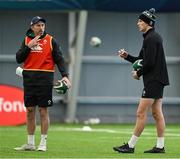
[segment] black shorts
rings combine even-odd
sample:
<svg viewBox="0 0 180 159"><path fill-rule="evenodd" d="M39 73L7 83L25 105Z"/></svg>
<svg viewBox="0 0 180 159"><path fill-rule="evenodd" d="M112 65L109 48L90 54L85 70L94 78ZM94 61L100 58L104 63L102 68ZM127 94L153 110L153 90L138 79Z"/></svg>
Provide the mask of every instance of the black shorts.
<svg viewBox="0 0 180 159"><path fill-rule="evenodd" d="M53 105L52 96L52 86L24 86L24 98L25 106L28 107L33 107L37 106L42 107L49 107Z"/></svg>
<svg viewBox="0 0 180 159"><path fill-rule="evenodd" d="M142 98L148 98L159 99L163 97L163 95L164 85L161 83L157 81L151 81L153 82L148 82L150 83L146 84L142 92Z"/></svg>

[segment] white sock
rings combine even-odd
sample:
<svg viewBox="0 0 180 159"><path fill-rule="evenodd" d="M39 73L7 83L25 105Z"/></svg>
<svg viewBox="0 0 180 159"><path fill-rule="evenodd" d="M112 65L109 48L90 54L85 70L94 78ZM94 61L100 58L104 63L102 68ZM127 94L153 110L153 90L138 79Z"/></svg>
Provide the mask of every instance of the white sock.
<svg viewBox="0 0 180 159"><path fill-rule="evenodd" d="M164 137L158 137L157 139L157 143L156 147L159 148L163 148L164 146Z"/></svg>
<svg viewBox="0 0 180 159"><path fill-rule="evenodd" d="M130 148L134 148L136 144L137 140L138 142L138 137L134 135L133 134L131 138L128 143L128 144Z"/></svg>
<svg viewBox="0 0 180 159"><path fill-rule="evenodd" d="M35 145L35 140L34 135L28 135L28 144L31 145Z"/></svg>
<svg viewBox="0 0 180 159"><path fill-rule="evenodd" d="M47 137L47 135L46 134L42 134L41 137L40 145L46 145Z"/></svg>

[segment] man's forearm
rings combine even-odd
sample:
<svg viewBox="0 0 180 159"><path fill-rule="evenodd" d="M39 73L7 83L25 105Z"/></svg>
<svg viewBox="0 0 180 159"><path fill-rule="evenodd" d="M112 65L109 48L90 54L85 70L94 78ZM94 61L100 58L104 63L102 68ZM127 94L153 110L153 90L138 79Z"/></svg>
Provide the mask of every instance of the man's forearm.
<svg viewBox="0 0 180 159"><path fill-rule="evenodd" d="M24 62L29 54L30 50L30 48L26 46L22 46L24 47L21 47L21 50L20 48L16 54L16 59L17 63L21 63Z"/></svg>

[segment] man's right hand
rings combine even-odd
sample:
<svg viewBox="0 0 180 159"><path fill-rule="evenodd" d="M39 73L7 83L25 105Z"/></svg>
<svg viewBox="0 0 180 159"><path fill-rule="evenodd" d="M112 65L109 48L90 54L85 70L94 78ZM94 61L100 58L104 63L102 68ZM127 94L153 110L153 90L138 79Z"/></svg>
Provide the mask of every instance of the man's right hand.
<svg viewBox="0 0 180 159"><path fill-rule="evenodd" d="M30 41L27 45L30 49L31 48L38 45L38 42L40 39L39 40L40 36L41 35L37 35L35 38Z"/></svg>
<svg viewBox="0 0 180 159"><path fill-rule="evenodd" d="M122 58L127 58L128 54L124 49L120 49L118 52L118 55Z"/></svg>

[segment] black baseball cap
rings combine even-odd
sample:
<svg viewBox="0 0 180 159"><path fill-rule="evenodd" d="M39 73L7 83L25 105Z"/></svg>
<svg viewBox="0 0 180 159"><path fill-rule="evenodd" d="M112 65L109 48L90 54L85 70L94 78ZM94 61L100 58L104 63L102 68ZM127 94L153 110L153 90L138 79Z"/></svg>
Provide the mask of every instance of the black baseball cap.
<svg viewBox="0 0 180 159"><path fill-rule="evenodd" d="M46 20L43 18L39 16L34 16L36 17L33 17L30 24L31 26L39 22L40 21L44 23L46 23Z"/></svg>

